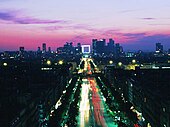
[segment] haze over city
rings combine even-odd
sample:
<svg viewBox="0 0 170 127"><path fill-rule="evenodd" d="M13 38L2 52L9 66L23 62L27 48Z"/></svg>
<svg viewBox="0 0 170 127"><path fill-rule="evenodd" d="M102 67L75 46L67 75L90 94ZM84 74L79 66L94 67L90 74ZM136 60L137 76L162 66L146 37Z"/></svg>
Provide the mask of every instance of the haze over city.
<svg viewBox="0 0 170 127"><path fill-rule="evenodd" d="M18 50L18 46L24 46L28 50L36 50L38 46L45 42L55 50L57 47L61 46L66 42L73 42L74 45L79 42L86 44L91 44L91 40L94 38L100 39L101 38L113 38L116 43L120 43L127 50L140 50L151 51L155 50L155 43L159 42L163 44L166 48L170 47L170 33L169 29L170 23L170 17L168 13L170 12L170 0L148 0L150 1L142 0L93 0L94 1L86 0L73 0L69 1L63 0L64 1L54 0L47 1L37 0L29 0L25 1L19 0L0 0L0 42L1 46L0 49L1 51L8 50Z"/></svg>

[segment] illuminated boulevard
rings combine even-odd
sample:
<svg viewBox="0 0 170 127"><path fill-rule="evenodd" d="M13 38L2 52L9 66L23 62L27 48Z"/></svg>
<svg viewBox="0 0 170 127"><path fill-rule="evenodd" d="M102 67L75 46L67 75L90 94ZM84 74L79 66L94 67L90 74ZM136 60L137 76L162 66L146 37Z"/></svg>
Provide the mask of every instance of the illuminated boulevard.
<svg viewBox="0 0 170 127"><path fill-rule="evenodd" d="M52 127L60 127L58 126L71 127L75 126L78 127L125 127L130 126L139 127L139 126L132 122L125 114L125 112L120 111L120 106L118 102L115 98L114 96L114 92L111 92L111 86L110 88L102 81L101 76L102 74L94 62L93 59L88 56L82 58L80 63L78 67L78 71L75 73L73 75L66 87L63 91L61 96L52 109L48 116L46 117L44 122L42 126L45 127L47 126ZM125 103L124 96L121 100L121 103L122 101L125 106ZM133 108L133 111L137 112L138 111ZM140 114L137 116L141 117Z"/></svg>
<svg viewBox="0 0 170 127"><path fill-rule="evenodd" d="M82 86L81 98L80 107L79 111L80 111L79 117L80 121L79 126L82 127L86 127L90 126L95 127L117 127L117 125L111 117L107 114L105 101L107 101L106 100L102 94L98 86L94 77L87 76L87 77L82 79L83 83L81 84ZM91 72L92 70L90 66L89 59L85 59L85 65L84 70L87 74L91 75Z"/></svg>

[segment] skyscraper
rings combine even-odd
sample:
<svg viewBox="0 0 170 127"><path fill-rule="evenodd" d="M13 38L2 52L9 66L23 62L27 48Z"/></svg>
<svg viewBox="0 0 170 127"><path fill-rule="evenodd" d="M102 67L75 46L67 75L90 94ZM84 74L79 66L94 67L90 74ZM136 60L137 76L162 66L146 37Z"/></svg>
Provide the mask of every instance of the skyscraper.
<svg viewBox="0 0 170 127"><path fill-rule="evenodd" d="M22 54L24 51L24 47L19 47L19 50Z"/></svg>
<svg viewBox="0 0 170 127"><path fill-rule="evenodd" d="M81 45L81 43L77 43L77 47L75 47L75 52L76 54L80 54L82 50Z"/></svg>
<svg viewBox="0 0 170 127"><path fill-rule="evenodd" d="M92 39L92 53L95 54L96 54L96 47L97 39Z"/></svg>
<svg viewBox="0 0 170 127"><path fill-rule="evenodd" d="M114 46L114 41L111 37L109 40L109 44L113 46Z"/></svg>
<svg viewBox="0 0 170 127"><path fill-rule="evenodd" d="M108 53L112 53L113 55L114 51L114 40L110 38L108 43L107 46L107 51Z"/></svg>
<svg viewBox="0 0 170 127"><path fill-rule="evenodd" d="M156 52L158 53L162 53L163 51L163 45L160 43L156 43Z"/></svg>
<svg viewBox="0 0 170 127"><path fill-rule="evenodd" d="M48 52L51 53L51 47L48 47Z"/></svg>
<svg viewBox="0 0 170 127"><path fill-rule="evenodd" d="M41 48L39 46L37 49L37 52L41 52Z"/></svg>
<svg viewBox="0 0 170 127"><path fill-rule="evenodd" d="M42 46L42 52L45 53L46 51L46 43L43 43Z"/></svg>
<svg viewBox="0 0 170 127"><path fill-rule="evenodd" d="M104 39L100 39L100 40L96 42L96 53L102 55L104 52L105 54L106 44L106 40Z"/></svg>
<svg viewBox="0 0 170 127"><path fill-rule="evenodd" d="M122 49L119 43L116 43L115 46L115 56L118 57L119 57Z"/></svg>

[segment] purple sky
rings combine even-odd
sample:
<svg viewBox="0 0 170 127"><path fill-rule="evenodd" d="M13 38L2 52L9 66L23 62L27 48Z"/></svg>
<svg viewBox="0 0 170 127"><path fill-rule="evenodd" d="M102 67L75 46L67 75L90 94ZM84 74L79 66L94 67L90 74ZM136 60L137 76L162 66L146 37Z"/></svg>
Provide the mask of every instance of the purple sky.
<svg viewBox="0 0 170 127"><path fill-rule="evenodd" d="M77 41L86 44L91 44L91 39L96 38L98 39L103 38L110 39L108 38L113 38L117 43L121 43L126 50L155 50L155 42L160 42L164 45L165 49L170 48L170 0L68 0L26 0L1 0L0 3L0 50L18 50L18 46L24 46L28 50L36 50L38 46L45 42L55 50L58 46L62 46L66 41L72 41L76 45Z"/></svg>

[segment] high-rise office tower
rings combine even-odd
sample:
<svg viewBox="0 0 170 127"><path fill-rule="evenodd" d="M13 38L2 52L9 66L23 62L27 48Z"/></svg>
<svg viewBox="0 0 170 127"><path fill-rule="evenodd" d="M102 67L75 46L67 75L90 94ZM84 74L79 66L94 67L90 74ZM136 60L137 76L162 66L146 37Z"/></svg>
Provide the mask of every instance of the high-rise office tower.
<svg viewBox="0 0 170 127"><path fill-rule="evenodd" d="M43 43L42 46L42 52L45 53L46 51L46 43Z"/></svg>
<svg viewBox="0 0 170 127"><path fill-rule="evenodd" d="M79 47L81 47L81 43L77 43L77 47L81 48Z"/></svg>
<svg viewBox="0 0 170 127"><path fill-rule="evenodd" d="M96 54L96 47L97 39L92 39L92 53L95 54Z"/></svg>
<svg viewBox="0 0 170 127"><path fill-rule="evenodd" d="M113 55L114 51L114 40L110 38L108 43L107 46L107 51L108 53L112 53Z"/></svg>
<svg viewBox="0 0 170 127"><path fill-rule="evenodd" d="M163 51L163 45L160 43L156 43L156 52L158 53L162 53Z"/></svg>
<svg viewBox="0 0 170 127"><path fill-rule="evenodd" d="M81 43L77 43L77 47L75 47L75 52L76 54L80 54L82 50L81 45Z"/></svg>
<svg viewBox="0 0 170 127"><path fill-rule="evenodd" d="M19 50L22 54L24 52L25 48L23 47L19 47Z"/></svg>
<svg viewBox="0 0 170 127"><path fill-rule="evenodd" d="M41 48L39 46L37 49L37 52L41 52Z"/></svg>
<svg viewBox="0 0 170 127"><path fill-rule="evenodd" d="M119 43L116 43L115 46L115 53L116 57L119 57L121 52L121 47Z"/></svg>
<svg viewBox="0 0 170 127"><path fill-rule="evenodd" d="M108 42L109 45L114 46L114 41L111 37L109 40L109 44Z"/></svg>
<svg viewBox="0 0 170 127"><path fill-rule="evenodd" d="M104 39L100 39L100 40L96 42L96 53L102 55L104 52L105 54L106 44L106 40Z"/></svg>
<svg viewBox="0 0 170 127"><path fill-rule="evenodd" d="M51 53L51 47L48 47L48 52Z"/></svg>

